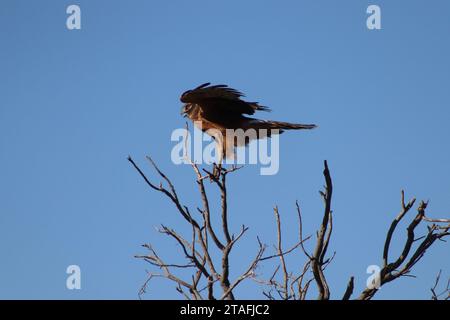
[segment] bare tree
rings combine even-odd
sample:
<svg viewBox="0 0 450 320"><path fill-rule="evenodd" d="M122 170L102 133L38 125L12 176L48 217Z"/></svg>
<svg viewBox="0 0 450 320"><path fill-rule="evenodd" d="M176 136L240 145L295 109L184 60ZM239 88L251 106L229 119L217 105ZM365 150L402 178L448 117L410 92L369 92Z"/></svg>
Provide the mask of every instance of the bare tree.
<svg viewBox="0 0 450 320"><path fill-rule="evenodd" d="M234 290L245 280L250 279L263 286L263 293L268 299L299 300L307 299L312 284L316 285L318 293L317 299L326 300L330 298L330 290L325 274L326 267L333 261L335 253L327 255L333 229L332 195L333 191L332 180L327 161L324 161L325 188L320 193L324 202L324 209L322 221L316 234L314 249L309 253L304 244L312 237L303 235L302 214L298 201L295 206L298 219L298 238L295 244L287 249L283 248L283 230L278 206L274 208L275 227L277 238L274 254L266 254L267 246L258 237L255 256L235 279L230 279L230 255L236 244L247 231L249 227L242 225L238 233L231 233L228 224L228 213L226 180L228 175L237 172L240 168L233 166L228 169L213 164L213 170L200 169L197 164L190 162L196 178L196 183L201 199L201 206L196 209L195 216L187 206L182 203L171 180L162 172L151 158L147 157L150 164L163 181L159 184L151 182L130 156L129 161L150 188L160 192L172 202L180 216L191 229L190 236L183 235L179 232L162 224L159 231L173 239L180 247L185 263L181 264L168 263L158 254L156 249L150 244L143 245L149 252L136 257L144 260L156 268L156 272L149 272L148 277L141 289L139 295L144 294L150 281L156 277L161 277L173 282L178 292L186 299L235 299ZM450 219L429 219L425 214L428 202L421 201L417 208L417 213L408 225L406 238L401 254L393 260L389 258L392 237L398 224L414 206L416 200L412 199L406 204L403 190L401 196L401 212L392 222L387 234L382 254L383 264L375 285L367 288L358 295L357 299L370 300L383 285L404 276L410 276L410 272L416 263L422 259L426 251L438 240L442 240L450 234ZM221 229L214 227L211 222L211 211L205 181L210 181L220 193ZM288 270L286 258L290 254L302 254L306 259L302 267L295 266L294 270L301 270L297 273ZM264 263L274 264L274 271L267 280L257 274L257 267ZM354 276L351 276L341 299L347 300L351 298L354 292ZM444 292L436 293L441 274L439 274L432 289L433 299L438 299L448 293L448 283ZM191 269L190 279L184 279L176 274L177 269ZM415 233L416 228L423 223L427 224L427 234L417 237ZM232 266L237 269L242 266ZM217 260L217 253L221 258Z"/></svg>
<svg viewBox="0 0 450 320"><path fill-rule="evenodd" d="M445 287L439 291L438 290L438 285L439 287L442 271L443 270L440 270L437 276L433 287L430 289L432 293L432 300L441 300L439 299L446 300L450 300L450 277L448 280Z"/></svg>

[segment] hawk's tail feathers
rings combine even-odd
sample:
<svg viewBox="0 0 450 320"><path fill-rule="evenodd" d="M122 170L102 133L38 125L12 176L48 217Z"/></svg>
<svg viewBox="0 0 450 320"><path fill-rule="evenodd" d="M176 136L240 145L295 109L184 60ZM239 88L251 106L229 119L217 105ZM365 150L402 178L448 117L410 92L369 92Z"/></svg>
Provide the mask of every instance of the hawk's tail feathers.
<svg viewBox="0 0 450 320"><path fill-rule="evenodd" d="M260 120L252 124L255 129L279 129L280 133L284 130L307 130L316 128L317 126L313 124L298 124L285 122L277 121L268 121Z"/></svg>

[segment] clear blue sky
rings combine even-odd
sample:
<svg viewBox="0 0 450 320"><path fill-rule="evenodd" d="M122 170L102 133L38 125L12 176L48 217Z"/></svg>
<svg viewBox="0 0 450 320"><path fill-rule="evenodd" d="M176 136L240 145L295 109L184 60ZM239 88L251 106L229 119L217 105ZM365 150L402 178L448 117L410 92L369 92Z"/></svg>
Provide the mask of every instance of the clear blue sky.
<svg viewBox="0 0 450 320"><path fill-rule="evenodd" d="M256 251L256 234L269 244L275 240L272 207L278 203L286 229L285 244L293 243L296 234L294 204L298 198L304 213L305 233L313 233L322 217L322 202L317 191L323 186L323 160L327 158L335 182L333 251L337 251L335 261L327 270L333 298L340 298L350 275L355 275L357 293L365 286L367 265L381 263L382 245L390 222L399 211L400 190L404 187L407 195L430 200L429 216L450 215L450 125L449 57L450 5L448 1L201 1L33 1L3 0L0 5L0 298L118 298L135 299L150 267L132 255L146 253L139 245L150 241L170 261L181 249L154 230L160 223L188 232L169 202L147 187L125 159L130 154L154 178L144 159L150 154L175 183L181 196L191 205L199 202L190 168L170 163L171 131L185 124L180 115L179 93L205 82L225 83L244 91L249 98L272 108L271 118L296 122L315 123L320 127L312 132L290 132L281 136L280 172L274 176L259 176L259 166L249 166L229 180L231 226L236 233L242 222L251 228L232 256L234 276L244 269ZM380 290L378 298L430 298L429 290L439 269L450 275L450 246L438 242L415 269L416 278L400 279ZM66 7L72 3L82 6L82 30L66 30ZM82 271L82 290L68 291L65 286L67 265L78 264ZM367 5L379 4L382 11L382 31L369 31L366 27ZM172 284L157 280L145 298L179 298ZM252 282L235 291L239 298L261 298ZM405 227L402 223L394 242L402 242ZM301 259L291 257L291 268L300 265ZM271 272L267 264L260 272Z"/></svg>

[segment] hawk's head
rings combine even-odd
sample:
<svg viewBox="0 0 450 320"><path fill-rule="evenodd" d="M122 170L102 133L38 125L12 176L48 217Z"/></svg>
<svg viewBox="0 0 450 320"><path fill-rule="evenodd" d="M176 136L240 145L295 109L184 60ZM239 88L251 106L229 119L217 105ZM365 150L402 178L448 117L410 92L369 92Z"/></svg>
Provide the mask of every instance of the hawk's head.
<svg viewBox="0 0 450 320"><path fill-rule="evenodd" d="M182 95L181 94L180 101L186 103L190 101L187 101L187 97L192 91L193 90L189 90L185 91Z"/></svg>
<svg viewBox="0 0 450 320"><path fill-rule="evenodd" d="M181 114L183 117L187 117L191 118L190 115L190 114L193 110L194 105L190 103L189 98L191 97L192 93L193 90L187 90L181 95L180 100L181 102L185 103L181 109Z"/></svg>
<svg viewBox="0 0 450 320"><path fill-rule="evenodd" d="M210 97L209 96L209 90L205 90L209 88L210 83L205 83L191 90L188 90L183 93L180 98L180 101L184 103L195 103L202 99Z"/></svg>

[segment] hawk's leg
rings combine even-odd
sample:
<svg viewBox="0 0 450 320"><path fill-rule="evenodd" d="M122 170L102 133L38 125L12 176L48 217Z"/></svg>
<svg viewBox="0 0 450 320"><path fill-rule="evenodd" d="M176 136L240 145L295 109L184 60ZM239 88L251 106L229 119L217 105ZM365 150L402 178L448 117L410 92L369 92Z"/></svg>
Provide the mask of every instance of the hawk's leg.
<svg viewBox="0 0 450 320"><path fill-rule="evenodd" d="M217 164L219 165L215 164L214 164L212 176L213 179L219 179L221 174L221 171L224 170L221 163Z"/></svg>
<svg viewBox="0 0 450 320"><path fill-rule="evenodd" d="M217 165L215 162L213 165L213 171L211 179L216 179L217 181L220 177L221 173L221 171L225 169L222 168L222 163L224 162L225 150L226 146L224 145L224 141L223 137L219 131L218 135L214 137L216 141L217 161Z"/></svg>

